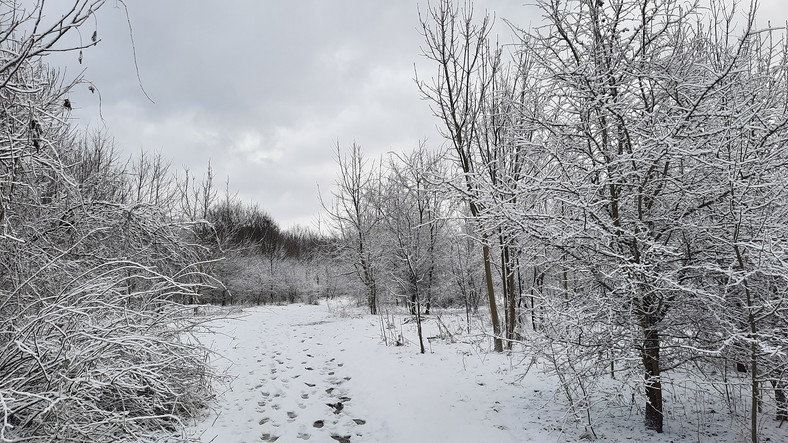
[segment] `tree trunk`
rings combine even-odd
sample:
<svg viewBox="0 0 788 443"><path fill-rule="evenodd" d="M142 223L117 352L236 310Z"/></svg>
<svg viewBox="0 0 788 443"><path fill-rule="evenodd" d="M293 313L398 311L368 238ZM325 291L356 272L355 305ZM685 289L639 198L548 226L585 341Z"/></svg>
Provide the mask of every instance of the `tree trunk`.
<svg viewBox="0 0 788 443"><path fill-rule="evenodd" d="M423 354L425 353L425 348L423 339L422 324L422 320L420 310L420 304L419 299L417 294L416 301L417 304L416 309L417 329L419 341L420 349L420 353Z"/></svg>
<svg viewBox="0 0 788 443"><path fill-rule="evenodd" d="M514 271L511 263L512 259L509 248L501 235L499 239L501 251L501 267L502 287L504 295L505 330L506 348L511 350L515 336L515 329L516 323L515 312L515 300Z"/></svg>
<svg viewBox="0 0 788 443"><path fill-rule="evenodd" d="M649 315L645 318L644 343L641 353L645 371L645 390L647 401L645 412L645 425L647 429L651 429L659 433L663 433L663 399L662 394L659 351L660 353L660 339L655 322Z"/></svg>
<svg viewBox="0 0 788 443"><path fill-rule="evenodd" d="M751 344L751 410L751 443L758 443L757 423L759 402L758 375L757 377L758 370L757 359L757 344L754 340Z"/></svg>
<svg viewBox="0 0 788 443"><path fill-rule="evenodd" d="M751 412L750 416L751 438L752 443L758 443L758 438L757 425L759 401L758 356L758 329L754 312L755 308L755 302L747 278L743 278L742 285L747 305L747 314L749 329L750 348L751 392ZM739 226L736 226L734 233L734 250L740 270L744 272L746 268L743 254L738 244Z"/></svg>
<svg viewBox="0 0 788 443"><path fill-rule="evenodd" d="M368 306L370 310L370 315L377 315L377 294L375 278L368 262L362 257L360 263L362 275L362 280L366 286ZM363 242L359 241L360 246L359 249L363 252Z"/></svg>
<svg viewBox="0 0 788 443"><path fill-rule="evenodd" d="M534 287L538 291L539 295L544 295L544 285L545 273L537 268L539 267L534 267L534 283L531 290L531 317L532 329L537 332L537 322L536 299L536 294L534 294Z"/></svg>
<svg viewBox="0 0 788 443"><path fill-rule="evenodd" d="M514 276L514 270L512 264L512 259L508 245L505 249L505 253L507 266L507 294L508 300L506 317L507 315L507 329L506 333L507 343L507 348L511 349L513 345L513 341L517 338L515 333L517 324L516 311L516 290Z"/></svg>
<svg viewBox="0 0 788 443"><path fill-rule="evenodd" d="M376 287L374 281L368 289L368 304L370 311L370 315L377 315L377 310Z"/></svg>
<svg viewBox="0 0 788 443"><path fill-rule="evenodd" d="M494 338L494 348L495 352L503 352L503 346L501 336L500 322L499 321L495 296L493 278L491 267L490 252L487 243L487 236L483 234L483 255L485 271L485 276L491 315L491 320L493 328Z"/></svg>

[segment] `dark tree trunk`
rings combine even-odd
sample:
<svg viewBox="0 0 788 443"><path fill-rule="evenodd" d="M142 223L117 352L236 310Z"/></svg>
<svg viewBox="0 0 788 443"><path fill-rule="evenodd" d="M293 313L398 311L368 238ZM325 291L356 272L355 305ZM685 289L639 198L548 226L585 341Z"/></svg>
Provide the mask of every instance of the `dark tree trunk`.
<svg viewBox="0 0 788 443"><path fill-rule="evenodd" d="M516 295L517 293L515 285L514 272L507 247L507 255L508 271L507 284L509 302L507 308L508 308L507 315L507 348L512 350L513 342L517 338L516 333L517 324L516 307Z"/></svg>
<svg viewBox="0 0 788 443"><path fill-rule="evenodd" d="M370 310L370 314L373 315L377 315L377 306L376 293L376 289L373 284L373 286L369 289L368 298L368 305Z"/></svg>
<svg viewBox="0 0 788 443"><path fill-rule="evenodd" d="M645 425L647 429L653 430L659 433L663 433L663 402L661 382L660 363L660 337L655 325L653 319L647 318L644 333L644 344L642 352L642 356L645 372L645 389L647 400L645 411Z"/></svg>
<svg viewBox="0 0 788 443"><path fill-rule="evenodd" d="M512 259L509 246L506 245L502 237L499 239L501 247L501 257L502 287L504 295L504 306L505 328L506 348L511 350L515 337L516 317L515 300L514 271L512 263Z"/></svg>
<svg viewBox="0 0 788 443"><path fill-rule="evenodd" d="M503 352L503 345L501 337L501 332L494 290L493 280L491 267L489 246L485 243L484 242L482 248L488 299L489 303L494 336L493 339L495 352ZM486 237L482 240L486 243Z"/></svg>

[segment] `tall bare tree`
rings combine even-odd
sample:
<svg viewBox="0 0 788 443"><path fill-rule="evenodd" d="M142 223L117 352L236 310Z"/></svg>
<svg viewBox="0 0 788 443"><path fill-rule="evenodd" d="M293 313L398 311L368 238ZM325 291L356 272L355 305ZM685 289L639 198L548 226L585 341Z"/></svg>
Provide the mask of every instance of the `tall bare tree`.
<svg viewBox="0 0 788 443"><path fill-rule="evenodd" d="M489 16L485 16L478 24L473 17L473 5L469 0L461 7L457 6L450 0L440 0L437 5L428 7L424 15L420 16L422 32L426 43L423 55L437 65L436 73L431 82L417 81L423 96L431 101L434 114L440 119L445 129L443 134L452 144L456 157L457 164L464 175L466 197L472 217L478 217L483 210L481 197L475 181L479 172L478 147L478 136L482 122L483 104L492 80L499 66L499 54L490 48L489 36L492 24ZM480 228L487 294L494 334L494 349L498 352L504 351L497 306L488 232Z"/></svg>
<svg viewBox="0 0 788 443"><path fill-rule="evenodd" d="M348 152L343 155L341 148L337 143L337 160L340 170L332 195L333 201L327 205L324 201L323 206L328 214L331 227L338 235L338 252L346 257L352 267L353 271L365 288L366 303L371 314L377 314L379 290L378 284L379 278L380 245L376 240L376 234L381 226L381 215L378 210L377 200L380 195L380 177L376 174L375 165L369 165L362 153L360 145L353 143Z"/></svg>

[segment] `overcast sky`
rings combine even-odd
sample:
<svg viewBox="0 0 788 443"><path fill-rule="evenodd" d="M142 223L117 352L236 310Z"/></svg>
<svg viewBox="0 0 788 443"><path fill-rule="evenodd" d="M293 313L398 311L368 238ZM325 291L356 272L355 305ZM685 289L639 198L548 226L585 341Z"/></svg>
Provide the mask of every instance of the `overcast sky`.
<svg viewBox="0 0 788 443"><path fill-rule="evenodd" d="M261 1L255 0L214 1L198 0L128 1L141 83L153 102L142 92L137 79L125 11L116 0L108 0L97 21L100 44L84 53L82 66L76 62L76 55L68 55L67 75L83 74L101 91L101 120L98 115L98 101L83 84L70 96L79 125L108 130L122 152L161 152L177 170L186 167L201 176L210 160L220 187L229 176L231 190L247 201L257 203L285 229L297 224L313 227L320 208L317 185L328 196L337 172L334 155L337 141L344 149L356 140L370 158L389 151L409 151L425 138L432 147L444 143L436 131L436 122L414 83L414 63L418 63L420 76L430 77L434 69L420 57L419 4L416 0L302 0ZM517 0L487 0L476 4L525 27L537 21L536 10ZM781 25L788 19L788 0L770 0L764 3L764 16Z"/></svg>

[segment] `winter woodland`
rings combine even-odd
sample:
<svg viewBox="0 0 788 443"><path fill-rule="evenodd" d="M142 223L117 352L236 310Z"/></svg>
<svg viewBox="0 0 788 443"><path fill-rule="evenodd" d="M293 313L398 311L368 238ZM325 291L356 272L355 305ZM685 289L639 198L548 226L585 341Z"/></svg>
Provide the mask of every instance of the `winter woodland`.
<svg viewBox="0 0 788 443"><path fill-rule="evenodd" d="M101 40L93 17L105 0L72 0L64 16L52 20L43 1L23 9L16 1L0 4L0 441L319 441L490 441L560 440L788 441L788 297L788 44L785 25L771 26L758 16L757 2L654 0L534 0L543 18L529 29L476 9L470 1L437 0L419 7L423 54L433 70L416 72L416 84L445 138L378 158L366 158L360 143L333 146L338 171L334 188L319 190L324 214L317 229L281 229L259 204L241 201L208 165L204 172L174 169L164 155L121 156L109 133L82 130L70 117L69 90L88 87L99 101L100 87L81 77L67 78L43 56L68 50L78 58ZM502 44L497 35L501 29L516 37Z"/></svg>

